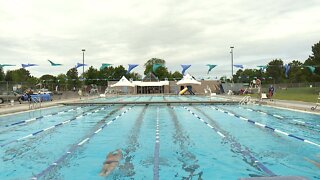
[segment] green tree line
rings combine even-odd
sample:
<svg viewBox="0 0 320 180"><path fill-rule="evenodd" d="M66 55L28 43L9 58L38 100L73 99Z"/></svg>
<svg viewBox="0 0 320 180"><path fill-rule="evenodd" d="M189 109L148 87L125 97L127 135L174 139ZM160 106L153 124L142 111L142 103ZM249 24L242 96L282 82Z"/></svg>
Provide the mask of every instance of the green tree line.
<svg viewBox="0 0 320 180"><path fill-rule="evenodd" d="M288 83L311 82L320 82L320 41L312 46L312 54L303 63L298 60L292 60L289 64L291 68L288 74L288 77L285 76L285 69L284 62L280 59L272 59L266 66L266 70L250 69L240 69L233 76L233 82L249 82L254 78L258 78L267 83ZM85 84L90 84L105 85L105 80L118 80L123 76L129 79L137 80L141 80L142 76L139 74L134 72L126 74L127 70L121 65L116 67L110 66L101 70L95 68L91 66L83 75L81 74L74 68L69 69L65 74L60 74L56 76L46 74L38 78L32 76L28 70L22 68L14 70L10 70L5 73L1 67L0 70L0 81L25 82L33 84L45 81L50 82L58 82L62 84L67 83L76 86L80 86L82 77L86 78ZM151 73L155 74L160 80L169 79L169 80L182 78L182 74L178 71L172 72L167 69L165 60L157 58L151 58L144 65L144 75ZM161 64L162 66L157 69L156 72L153 72L153 64ZM313 72L307 66L311 66L315 68Z"/></svg>
<svg viewBox="0 0 320 180"><path fill-rule="evenodd" d="M52 82L62 84L66 83L78 87L83 83L81 81L83 77L85 79L84 83L87 85L92 84L101 85L105 85L107 80L119 80L123 75L128 79L136 80L140 80L143 78L140 74L133 72L127 73L127 70L121 65L114 67L110 66L101 70L97 69L92 66L89 67L89 69L80 75L76 68L72 68L68 70L65 74L63 73L55 76L48 74L43 75L39 78L32 76L29 71L23 68L18 69L14 70L8 70L5 74L2 68L0 68L0 81L7 81L21 83L19 82L24 82L32 84L43 82ZM181 79L182 75L180 72L176 71L172 73L165 66L166 63L164 59L152 58L147 61L144 65L145 68L144 75L151 73L155 74L161 81L166 78L171 79ZM155 73L152 70L152 65L158 63L162 64L162 67L158 68Z"/></svg>
<svg viewBox="0 0 320 180"><path fill-rule="evenodd" d="M239 69L233 76L233 81L236 82L246 83L250 81L255 78L259 78L266 83L289 83L312 82L320 82L320 41L312 46L312 54L303 63L298 60L293 60L287 64L291 67L286 78L285 71L285 65L282 59L274 59L269 62L266 66L266 70L258 69ZM310 70L315 67L314 71Z"/></svg>

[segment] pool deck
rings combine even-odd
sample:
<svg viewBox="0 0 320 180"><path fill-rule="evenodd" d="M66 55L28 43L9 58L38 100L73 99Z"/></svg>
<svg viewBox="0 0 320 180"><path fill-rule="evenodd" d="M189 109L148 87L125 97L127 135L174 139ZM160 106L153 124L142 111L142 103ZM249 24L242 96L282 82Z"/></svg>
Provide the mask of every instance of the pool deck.
<svg viewBox="0 0 320 180"><path fill-rule="evenodd" d="M223 101L205 100L196 100L184 101L178 100L180 101L119 101L101 102L93 102L95 103L89 102L73 102L61 103L64 105L108 105L113 104L132 105L145 105L158 104L156 105L162 104L166 105L177 104L186 104L190 105L195 104L237 104L240 102L238 101Z"/></svg>
<svg viewBox="0 0 320 180"><path fill-rule="evenodd" d="M49 102L45 102L41 103L41 108L37 108L31 109L29 107L29 103L25 102L21 104L17 103L17 102L13 105L7 103L0 106L0 116L2 115L15 113L32 111L42 109L49 107L63 105L85 105L92 104L85 101L98 97L96 96L87 96L80 99L79 96L71 96L66 98L59 98ZM159 104L213 104L217 103L224 104L237 104L244 96L238 96L218 95L215 97L225 98L230 100L228 101L211 101L209 96L208 100L198 101L192 100L194 101L169 101L139 102L140 101L134 102L124 102L126 101L95 103L97 105L102 104L100 105L113 104L136 104L134 105L143 104L152 104L150 103ZM257 99L252 99L255 103L274 107L294 110L311 113L320 115L320 107L313 111L310 108L315 106L315 103L311 103L298 101L276 100L268 100L270 99L260 101ZM108 97L117 96L112 94L107 96Z"/></svg>
<svg viewBox="0 0 320 180"><path fill-rule="evenodd" d="M273 107L280 108L295 110L311 113L318 114L320 114L320 107L316 107L318 108L314 110L311 110L311 107L315 107L316 103L307 102L297 101L286 100L270 99L262 99L264 100L254 99L254 98L251 100L257 104L259 104ZM231 95L233 96L224 95L220 95L216 97L228 98L227 99L240 101L244 96L239 96Z"/></svg>
<svg viewBox="0 0 320 180"><path fill-rule="evenodd" d="M63 103L80 102L84 102L91 99L96 98L98 97L96 96L92 96L82 97L80 100L80 97L76 97L72 96L71 97L64 99L57 99L52 101L46 102L42 102L40 107L40 104L36 105L32 108L30 108L30 104L27 102L22 102L22 104L19 104L19 102L15 102L14 105L8 104L8 103L0 105L0 116L3 115L15 113L26 112L42 109L43 109L54 106L58 106L62 104Z"/></svg>

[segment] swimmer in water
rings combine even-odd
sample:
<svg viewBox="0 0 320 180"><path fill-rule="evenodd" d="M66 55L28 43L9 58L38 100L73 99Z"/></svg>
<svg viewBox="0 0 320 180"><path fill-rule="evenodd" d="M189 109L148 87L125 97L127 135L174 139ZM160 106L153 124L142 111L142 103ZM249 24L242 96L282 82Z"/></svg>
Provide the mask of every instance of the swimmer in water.
<svg viewBox="0 0 320 180"><path fill-rule="evenodd" d="M107 176L118 166L120 159L121 161L122 155L122 151L120 149L116 149L118 150L111 152L107 155L106 160L103 164L103 167L99 175L102 176Z"/></svg>
<svg viewBox="0 0 320 180"><path fill-rule="evenodd" d="M320 162L317 162L313 160L306 158L304 159L311 163L315 165L316 167L320 168Z"/></svg>

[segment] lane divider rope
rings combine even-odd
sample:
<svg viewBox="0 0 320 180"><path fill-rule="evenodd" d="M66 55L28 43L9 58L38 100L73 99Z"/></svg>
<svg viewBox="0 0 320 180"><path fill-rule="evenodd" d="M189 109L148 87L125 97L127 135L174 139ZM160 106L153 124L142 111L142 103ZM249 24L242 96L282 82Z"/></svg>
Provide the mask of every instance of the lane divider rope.
<svg viewBox="0 0 320 180"><path fill-rule="evenodd" d="M236 117L243 120L247 122L263 128L265 128L272 131L277 133L283 135L290 137L296 140L302 141L306 143L314 145L318 147L320 147L320 144L318 144L309 140L305 139L295 135L282 131L267 125L260 123L254 121L247 118L243 117L239 115L234 114L222 109L215 107L209 106L213 109L224 113L230 115L232 114L232 116Z"/></svg>
<svg viewBox="0 0 320 180"><path fill-rule="evenodd" d="M154 158L154 162L153 175L153 179L155 180L159 180L159 155L160 147L159 126L159 106L157 109L156 127L156 136L155 143Z"/></svg>
<svg viewBox="0 0 320 180"><path fill-rule="evenodd" d="M17 126L15 125L25 124L33 121L42 119L48 117L50 117L56 115L65 113L76 110L77 109L83 108L81 107L77 107L79 108L74 108L67 110L62 111L53 113L52 114L44 115L37 117L21 121L15 122L4 126L6 127Z"/></svg>
<svg viewBox="0 0 320 180"><path fill-rule="evenodd" d="M13 143L16 142L29 138L35 136L39 134L47 131L58 127L62 125L66 124L77 119L79 119L83 117L88 115L88 113L86 113L81 115L80 115L68 120L66 120L57 124L54 125L47 128L45 128L41 130L39 130L30 134L16 139L8 142L4 144L1 144L1 147L3 147ZM108 107L111 107L109 106L105 107L103 107L93 112L90 113L95 113L99 111L103 110Z"/></svg>
<svg viewBox="0 0 320 180"><path fill-rule="evenodd" d="M273 114L259 110L257 110L249 108L244 108L240 106L239 107L240 109L244 109L252 112L257 112L264 115L269 115L275 117L279 119L283 119L285 117L275 114Z"/></svg>
<svg viewBox="0 0 320 180"><path fill-rule="evenodd" d="M260 162L259 162L257 158L255 158L247 148L244 151L241 147L241 144L237 142L230 142L232 143L236 146L233 146L238 149L238 150L243 156L248 157L256 164L259 169L270 176L275 176L275 174ZM227 136L220 131L219 128L212 126L207 122L204 120L199 116L193 112L185 106L182 107L185 109L191 114L199 120L205 124L210 128L216 132L217 134L223 138L224 138L229 141L232 141L229 139L225 137Z"/></svg>
<svg viewBox="0 0 320 180"><path fill-rule="evenodd" d="M107 123L106 123L103 125L98 129L94 132L86 137L78 143L77 144L72 146L69 150L53 163L50 165L48 167L38 174L32 177L31 179L36 180L41 177L45 175L49 172L55 167L63 161L71 154L75 152L77 148L78 148L90 140L93 136L97 134L106 127L119 118L133 108L133 106L131 106L120 114Z"/></svg>
<svg viewBox="0 0 320 180"><path fill-rule="evenodd" d="M267 113L268 112L264 112L260 110L257 110L248 108L244 108L240 106L239 108L249 110L247 111L252 111L259 112L259 113L268 115L273 116L279 119L284 119L284 117L279 115ZM320 127L320 125L318 124L313 123L309 122L307 122L299 120L292 120L292 121L302 124L307 125Z"/></svg>

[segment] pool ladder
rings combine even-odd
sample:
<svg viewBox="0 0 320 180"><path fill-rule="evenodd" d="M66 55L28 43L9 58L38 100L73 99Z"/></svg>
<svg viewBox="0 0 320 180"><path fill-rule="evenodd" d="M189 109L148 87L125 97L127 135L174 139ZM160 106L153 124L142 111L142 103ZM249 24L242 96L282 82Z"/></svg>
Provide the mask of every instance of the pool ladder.
<svg viewBox="0 0 320 180"><path fill-rule="evenodd" d="M240 100L239 105L242 105L247 104L251 102L251 96L247 96L249 95L245 96Z"/></svg>
<svg viewBox="0 0 320 180"><path fill-rule="evenodd" d="M41 108L41 98L39 97L33 97L29 103L29 109L32 109Z"/></svg>

